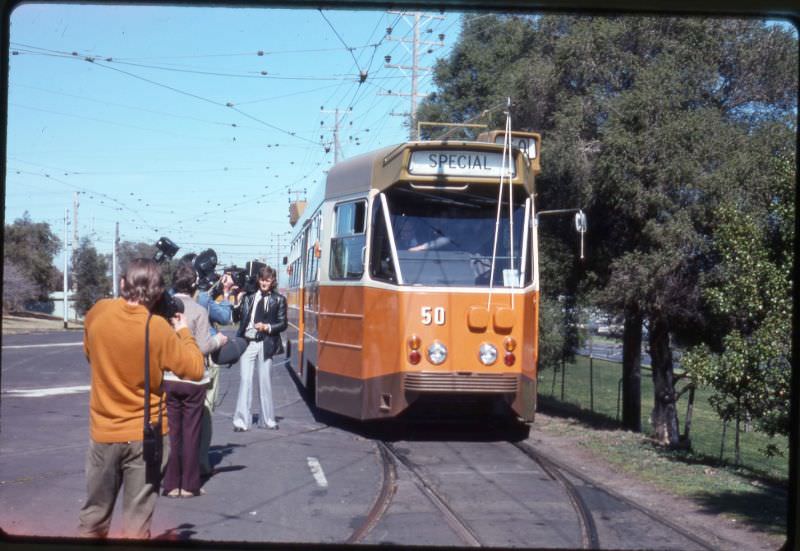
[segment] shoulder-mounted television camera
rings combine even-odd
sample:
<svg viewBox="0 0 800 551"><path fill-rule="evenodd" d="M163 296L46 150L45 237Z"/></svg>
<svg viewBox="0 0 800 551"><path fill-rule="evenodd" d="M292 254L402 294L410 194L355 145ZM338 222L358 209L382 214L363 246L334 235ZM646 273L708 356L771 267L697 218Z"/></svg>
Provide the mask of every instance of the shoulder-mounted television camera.
<svg viewBox="0 0 800 551"><path fill-rule="evenodd" d="M261 268L267 266L264 263L254 260L247 262L244 268L233 265L224 269L223 272L230 275L234 281L234 285L240 290L248 294L258 290L258 273Z"/></svg>
<svg viewBox="0 0 800 551"><path fill-rule="evenodd" d="M165 290L157 300L151 309L152 313L163 317L168 320L175 316L178 313L184 313L184 306L182 301ZM172 259L180 247L168 238L162 236L155 244L156 249L153 258L157 263L162 264Z"/></svg>

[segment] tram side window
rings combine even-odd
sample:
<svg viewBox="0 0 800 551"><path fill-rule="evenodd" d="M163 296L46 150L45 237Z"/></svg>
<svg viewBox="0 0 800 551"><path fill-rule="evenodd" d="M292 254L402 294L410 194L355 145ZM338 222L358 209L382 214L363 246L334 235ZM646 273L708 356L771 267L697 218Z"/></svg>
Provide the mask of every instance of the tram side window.
<svg viewBox="0 0 800 551"><path fill-rule="evenodd" d="M373 204L372 227L372 240L370 262L370 273L371 277L377 280L383 280L392 283L396 283L397 279L393 262L390 243L382 204L376 200Z"/></svg>
<svg viewBox="0 0 800 551"><path fill-rule="evenodd" d="M301 266L299 258L290 263L291 272L290 283L290 287L295 288L300 287L300 278Z"/></svg>
<svg viewBox="0 0 800 551"><path fill-rule="evenodd" d="M314 282L318 280L319 263L319 259L317 255L317 247L319 236L319 230L321 222L320 218L318 215L313 221L307 236L308 247L306 253L306 283Z"/></svg>
<svg viewBox="0 0 800 551"><path fill-rule="evenodd" d="M318 260L315 254L315 249L313 243L307 251L306 256L306 283L308 283L316 281L317 277Z"/></svg>
<svg viewBox="0 0 800 551"><path fill-rule="evenodd" d="M353 202L340 204L335 207L334 222L334 235L331 242L330 279L360 279L364 271L363 254L365 243L366 202L362 201Z"/></svg>

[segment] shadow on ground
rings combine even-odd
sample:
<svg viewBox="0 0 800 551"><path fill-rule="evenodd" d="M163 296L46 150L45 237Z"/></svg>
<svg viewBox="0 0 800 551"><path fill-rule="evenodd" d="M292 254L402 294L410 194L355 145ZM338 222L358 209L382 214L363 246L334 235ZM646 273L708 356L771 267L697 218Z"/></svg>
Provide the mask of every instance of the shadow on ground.
<svg viewBox="0 0 800 551"><path fill-rule="evenodd" d="M788 505L786 492L770 487L756 487L740 492L735 491L715 492L699 492L690 497L707 511L713 514L723 514L735 516L759 531L779 535L785 535L787 530L786 515Z"/></svg>
<svg viewBox="0 0 800 551"><path fill-rule="evenodd" d="M709 468L723 470L742 479L740 489L714 492L708 491L695 493L687 496L713 515L725 514L734 517L760 531L776 534L786 534L787 492L787 481L772 477L756 469L731 464L713 457L696 453L689 449L670 450L652 443L643 442L643 447L647 447L664 459L674 463L704 466ZM573 420L591 430L624 430L619 422L614 418L545 396L540 396L538 410L552 417Z"/></svg>

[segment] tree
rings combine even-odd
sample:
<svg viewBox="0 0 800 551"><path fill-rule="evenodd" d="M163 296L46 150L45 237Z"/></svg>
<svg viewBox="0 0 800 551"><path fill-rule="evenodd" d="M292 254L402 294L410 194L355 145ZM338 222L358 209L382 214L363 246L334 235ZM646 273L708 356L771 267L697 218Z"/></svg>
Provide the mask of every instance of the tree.
<svg viewBox="0 0 800 551"><path fill-rule="evenodd" d="M540 366L559 366L565 355L565 347L566 341L564 333L565 319L565 314L562 304L545 296L539 303L539 337L538 360Z"/></svg>
<svg viewBox="0 0 800 551"><path fill-rule="evenodd" d="M449 59L438 63L434 79L439 89L419 110L419 117L467 121L508 95L515 99L513 127L540 130L544 136L542 151L543 174L536 183L539 209L588 205L590 224L586 270L590 270L601 302L612 311L626 315L624 343L626 398L637 394L638 353L643 321L648 324L654 383L653 429L659 441L672 446L681 444L676 401L685 388L677 386L682 376L673 372L672 349L677 339L691 344L716 336L701 299L700 280L716 260L707 245L716 222L713 206L731 197L744 196L746 201L764 191L765 174L756 168L774 153L776 142L792 143L794 128L785 117L793 114L797 92L797 41L788 31L756 21L727 19L545 16L532 18L482 16L465 18L461 39ZM580 291L580 264L559 271L544 251L576 249L573 235L541 225L542 280L571 297ZM638 417L638 404L634 404L627 417Z"/></svg>
<svg viewBox="0 0 800 551"><path fill-rule="evenodd" d="M777 143L792 144L794 130L784 117L791 112L789 97L796 97L796 86L788 84L785 76L797 71L784 63L792 58L788 36L771 53L760 45L775 44L781 33L754 22L678 20L663 20L666 38L655 55L639 70L636 86L620 93L611 103L609 117L602 134L602 155L595 166L599 186L595 197L596 205L615 215L621 231L612 232L616 249L609 271L606 299L622 308L636 308L648 321L655 397L652 418L657 440L675 447L681 443L675 401L692 386L677 387L681 377L673 371L672 339L682 339L690 344L714 338L715 329L701 300L700 281L717 260L707 245L719 220L714 205L737 200L748 209L768 184L768 172L756 169L774 154ZM773 82L785 87L773 89L764 84Z"/></svg>
<svg viewBox="0 0 800 551"><path fill-rule="evenodd" d="M682 363L696 384L709 385L714 391L710 402L723 420L736 422L735 462L739 462L739 425L743 419L752 419L767 434L788 436L790 429L790 412L792 279L795 214L793 191L793 160L788 158L776 164L772 199L761 209L747 208L735 201L719 206L716 212L720 222L713 234L713 249L720 261L702 280L703 297L708 304L717 325L724 328L721 343L703 344L689 350ZM769 454L777 453L778 448L771 444L765 451Z"/></svg>
<svg viewBox="0 0 800 551"><path fill-rule="evenodd" d="M121 241L117 248L117 260L120 270L120 274L124 273L129 262L134 259L139 258L152 258L156 251L156 247L152 244L141 242Z"/></svg>
<svg viewBox="0 0 800 551"><path fill-rule="evenodd" d="M6 256L3 263L3 313L23 310L26 303L34 299L38 296L39 292L36 285L10 258Z"/></svg>
<svg viewBox="0 0 800 551"><path fill-rule="evenodd" d="M76 304L76 310L82 316L100 299L110 296L111 288L111 283L108 272L109 266L105 258L99 255L89 239L85 237L81 241L80 246L73 257L74 275L77 283Z"/></svg>
<svg viewBox="0 0 800 551"><path fill-rule="evenodd" d="M56 254L61 248L61 241L51 230L48 223L33 223L27 210L21 218L15 220L13 224L5 224L4 239L4 258L9 260L18 269L20 274L34 284L36 291L36 300L47 300L50 292L55 270L53 260Z"/></svg>
<svg viewBox="0 0 800 551"><path fill-rule="evenodd" d="M117 257L119 269L119 278L123 275L129 262L136 258L153 258L157 250L154 244L150 244L142 242L122 241L118 246L117 253ZM176 257L162 262L161 268L165 283L169 287L171 283L172 276L179 262L180 255L176 255Z"/></svg>

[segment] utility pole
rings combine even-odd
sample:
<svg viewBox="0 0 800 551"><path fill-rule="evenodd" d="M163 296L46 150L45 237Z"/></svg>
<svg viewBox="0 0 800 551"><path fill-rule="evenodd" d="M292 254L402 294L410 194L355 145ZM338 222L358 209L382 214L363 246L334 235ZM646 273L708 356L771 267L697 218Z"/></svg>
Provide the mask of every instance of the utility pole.
<svg viewBox="0 0 800 551"><path fill-rule="evenodd" d="M67 296L69 291L68 288L68 233L69 213L68 208L65 208L64 225L64 259L63 282L63 328L68 329L68 301Z"/></svg>
<svg viewBox="0 0 800 551"><path fill-rule="evenodd" d="M73 202L73 226L72 258L73 263L77 257L78 243L78 219L79 197L79 192L75 192ZM72 292L77 292L77 283L76 278L73 278Z"/></svg>
<svg viewBox="0 0 800 551"><path fill-rule="evenodd" d="M119 222L115 222L115 235L112 250L112 271L113 293L114 298L119 297L118 265L118 259L117 259L119 239Z"/></svg>
<svg viewBox="0 0 800 551"><path fill-rule="evenodd" d="M271 234L270 246L268 254L268 258L275 258L275 263L271 265L277 269L282 265L281 261L282 255L281 256L284 238L288 238L290 232Z"/></svg>
<svg viewBox="0 0 800 551"><path fill-rule="evenodd" d="M333 135L334 163L338 163L341 155L341 148L339 136L341 120L340 119L340 111L337 107L334 111L325 110L323 105L321 108L321 113L334 114L335 118L334 122ZM327 154L330 150L330 146L326 146L325 151ZM324 135L320 135L321 142L324 139ZM320 121L321 126L324 126L324 121Z"/></svg>
<svg viewBox="0 0 800 551"><path fill-rule="evenodd" d="M412 26L413 40L398 39L391 36L392 28L388 26L386 40L400 42L408 49L406 44L411 43L412 64L408 66L392 64L390 55L385 56L385 62L384 67L398 69L404 72L410 71L411 85L411 94L389 91L385 93L379 93L379 95L398 96L410 96L410 108L408 113L390 113L393 115L409 117L409 133L412 140L420 138L416 127L417 99L424 96L419 95L418 90L419 72L430 71L431 67L423 67L419 65L419 51L420 45L428 45L428 54L433 51L433 46L443 47L445 34L438 34L439 42L420 40L420 26L435 19L444 20L443 16L426 15L419 12L411 14L406 12L390 11L388 13L401 15L405 21ZM413 14L413 24L405 18ZM432 28L427 30L432 33Z"/></svg>
<svg viewBox="0 0 800 551"><path fill-rule="evenodd" d="M340 124L339 115L339 110L337 107L335 110L335 116L334 139L334 162L338 164L340 157L340 153L339 130L339 122Z"/></svg>

